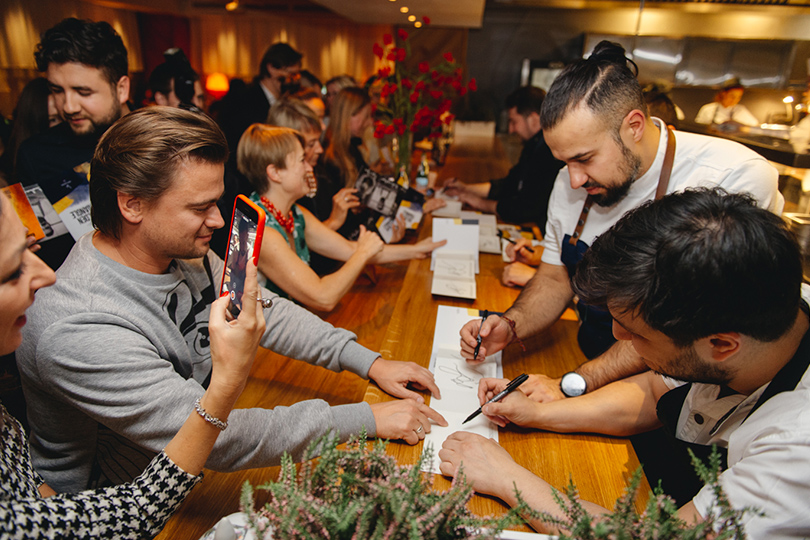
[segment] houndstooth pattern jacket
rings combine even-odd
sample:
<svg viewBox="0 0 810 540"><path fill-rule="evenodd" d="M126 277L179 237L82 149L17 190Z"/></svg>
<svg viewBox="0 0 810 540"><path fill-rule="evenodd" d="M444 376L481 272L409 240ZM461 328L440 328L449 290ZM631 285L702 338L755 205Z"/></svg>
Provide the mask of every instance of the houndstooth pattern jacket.
<svg viewBox="0 0 810 540"><path fill-rule="evenodd" d="M0 404L0 538L12 540L21 539L43 539L115 538L120 540L150 538L155 536L190 490L203 477L190 475L178 467L163 452L157 455L142 474L131 483L97 490L66 494L43 498L39 495L38 486L44 482L31 466L27 440L19 423Z"/></svg>

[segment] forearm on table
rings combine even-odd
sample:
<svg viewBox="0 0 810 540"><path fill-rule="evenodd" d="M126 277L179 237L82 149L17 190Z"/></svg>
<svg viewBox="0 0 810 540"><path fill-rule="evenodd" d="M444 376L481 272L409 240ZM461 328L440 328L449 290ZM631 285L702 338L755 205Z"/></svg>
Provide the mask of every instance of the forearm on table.
<svg viewBox="0 0 810 540"><path fill-rule="evenodd" d="M579 366L576 370L586 381L588 392L595 390L615 381L620 380L645 371L648 369L629 341L618 341L610 349L600 356Z"/></svg>
<svg viewBox="0 0 810 540"><path fill-rule="evenodd" d="M546 329L559 319L573 298L573 294L565 267L541 263L536 274L528 282L513 305L504 315L515 322L515 327L518 337L522 339L529 337Z"/></svg>
<svg viewBox="0 0 810 540"><path fill-rule="evenodd" d="M297 461L302 460L311 442L332 431L339 432L341 442L345 441L350 435L355 434L365 427L371 436L376 435L376 425L368 403L360 403L332 406L320 399L300 401L288 407L278 405L272 409L255 408L234 410L229 417L229 426L219 437L206 464L206 468L223 472L230 472L252 468L274 466L279 464L284 453L288 453Z"/></svg>
<svg viewBox="0 0 810 540"><path fill-rule="evenodd" d="M480 182L478 183L474 183L464 184L464 192L472 194L478 196L482 198L486 198L490 192L491 186L491 182Z"/></svg>
<svg viewBox="0 0 810 540"><path fill-rule="evenodd" d="M498 201L494 200L488 199L484 197L480 199L478 204L476 205L478 210L485 213L496 214L497 210Z"/></svg>
<svg viewBox="0 0 810 540"><path fill-rule="evenodd" d="M602 434L616 436L627 436L651 430L660 424L655 410L659 393L655 373L648 372L615 382L581 396L544 403L535 403L533 417L528 427L563 433L581 432Z"/></svg>
<svg viewBox="0 0 810 540"><path fill-rule="evenodd" d="M545 512L559 519L565 519L565 515L555 500L552 493L552 486L546 481L527 470L518 466L515 475L508 479L500 493L495 494L511 507L518 506L518 498L515 490L519 491L521 499L537 512ZM529 524L538 532L546 534L558 534L559 530L555 527L546 523L541 520L529 519ZM594 503L580 499L579 501L587 512L593 516L598 516L610 511ZM564 491L566 486L558 486L557 491Z"/></svg>
<svg viewBox="0 0 810 540"><path fill-rule="evenodd" d="M388 263L408 260L416 258L424 253L417 248L417 244L388 244L376 255L370 260L375 264L384 264Z"/></svg>
<svg viewBox="0 0 810 540"><path fill-rule="evenodd" d="M361 273L367 262L366 258L356 253L350 257L338 270L317 280L317 285L308 291L300 290L294 297L310 307L324 311L331 311L351 288Z"/></svg>

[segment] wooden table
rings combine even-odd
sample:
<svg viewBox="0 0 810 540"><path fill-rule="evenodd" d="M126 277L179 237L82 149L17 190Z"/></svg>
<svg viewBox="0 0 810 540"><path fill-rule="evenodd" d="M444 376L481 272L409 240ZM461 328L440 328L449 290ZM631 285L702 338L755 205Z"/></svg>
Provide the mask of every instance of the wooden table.
<svg viewBox="0 0 810 540"><path fill-rule="evenodd" d="M375 285L367 276L361 277L332 313L321 315L334 325L348 329L358 334L358 342L381 353L384 358L411 361L428 366L437 309L439 304L503 311L510 307L520 291L500 285L500 275L503 264L498 255L481 254L477 286L478 298L474 301L430 296L430 259L376 267ZM630 443L626 439L574 434L557 434L512 428L500 431L500 442L517 461L559 488L564 488L571 477L583 498L611 508L639 464ZM323 399L333 405L364 401L371 403L392 399L373 385L350 373L337 374L261 349L244 392L236 407L270 407L290 405L304 399ZM157 538L164 540L196 540L223 516L237 511L241 486L246 480L256 485L278 477L278 466L230 473L206 472L204 481L190 495ZM504 351L504 376L511 378L522 372L559 376L585 361L575 340L576 322L560 320L544 333L526 341L528 352L524 353L515 344ZM474 138L466 141L455 141L439 178L455 176L467 182L483 181L504 176L510 166L497 139ZM479 515L500 514L507 508L498 499L476 495L470 503L471 510ZM414 463L421 452L422 444L414 446L393 442L388 449L402 463ZM650 487L644 479L636 506L641 511ZM437 475L433 486L440 491L449 488L449 480ZM420 230L420 238L430 235L430 221L428 217Z"/></svg>
<svg viewBox="0 0 810 540"><path fill-rule="evenodd" d="M560 434L510 427L499 431L499 442L517 461L558 488L565 488L570 477L579 489L582 498L610 508L622 494L632 473L640 466L631 445L626 439L580 434ZM477 278L477 299L472 301L443 297L433 297L429 294L432 277L429 260L411 261L384 341L380 350L384 358L413 361L428 366L432 347L431 339L424 338L433 334L439 304L502 312L511 306L520 291L500 285L500 274L503 264L499 256L481 253L480 258L480 272ZM504 351L503 362L504 377L511 379L522 373L543 373L557 378L585 361L576 341L577 322L560 320L547 331L526 341L527 352L523 352L518 344L512 344ZM422 452L422 444L411 446L401 443L391 443L388 450L401 463L414 463ZM502 514L506 508L499 500L489 497L474 497L470 507L478 515ZM371 383L363 399L371 404L393 399ZM441 491L449 488L450 480L436 475L433 487ZM640 512L646 502L646 495L638 499L637 507ZM644 479L640 492L646 494L650 488Z"/></svg>

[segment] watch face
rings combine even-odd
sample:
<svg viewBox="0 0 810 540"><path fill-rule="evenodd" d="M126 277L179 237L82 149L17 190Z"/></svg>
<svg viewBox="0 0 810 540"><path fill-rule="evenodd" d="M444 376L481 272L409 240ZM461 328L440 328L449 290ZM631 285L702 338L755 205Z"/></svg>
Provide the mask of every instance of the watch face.
<svg viewBox="0 0 810 540"><path fill-rule="evenodd" d="M561 389L564 394L569 397L574 397L582 395L586 392L586 381L582 376L574 372L569 372L562 377L560 384Z"/></svg>

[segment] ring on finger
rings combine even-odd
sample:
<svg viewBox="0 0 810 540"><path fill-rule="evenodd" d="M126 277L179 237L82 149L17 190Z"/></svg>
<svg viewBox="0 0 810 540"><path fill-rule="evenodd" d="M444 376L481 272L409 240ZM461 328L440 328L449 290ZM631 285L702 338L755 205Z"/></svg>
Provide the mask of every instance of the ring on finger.
<svg viewBox="0 0 810 540"><path fill-rule="evenodd" d="M272 299L266 298L258 298L256 299L260 302L263 309L267 309L271 307L272 307L273 303Z"/></svg>
<svg viewBox="0 0 810 540"><path fill-rule="evenodd" d="M414 431L418 434L422 432L423 430L423 426L421 425Z"/></svg>

